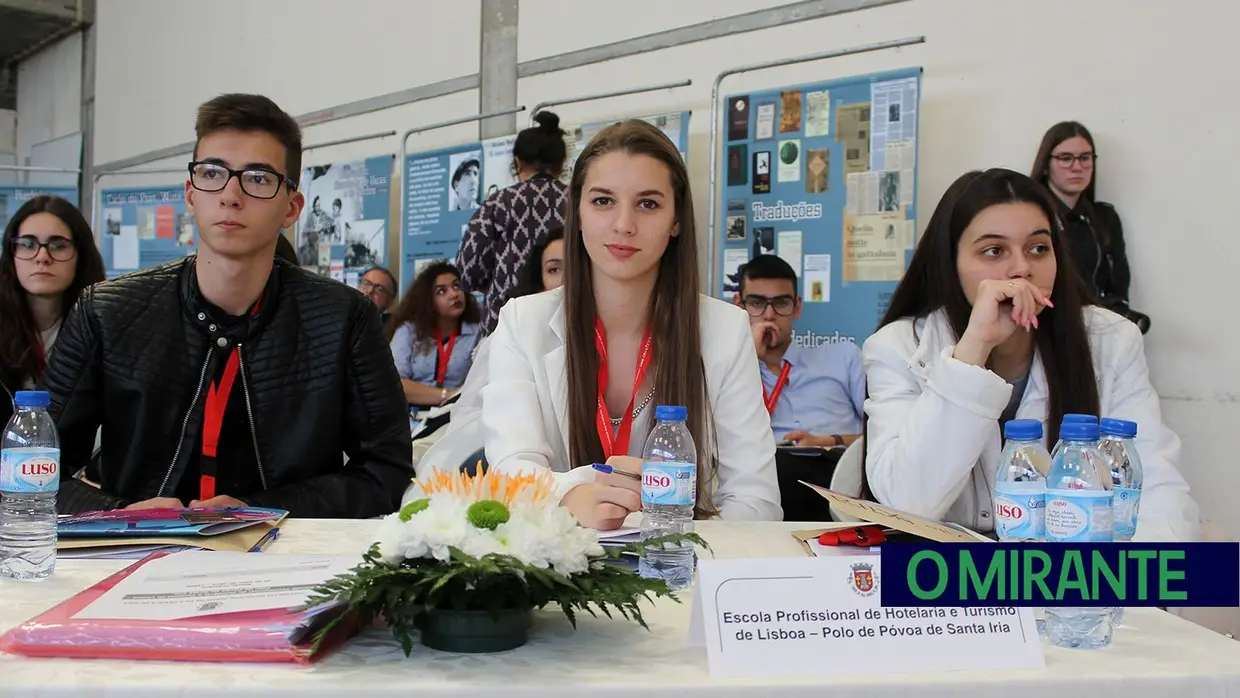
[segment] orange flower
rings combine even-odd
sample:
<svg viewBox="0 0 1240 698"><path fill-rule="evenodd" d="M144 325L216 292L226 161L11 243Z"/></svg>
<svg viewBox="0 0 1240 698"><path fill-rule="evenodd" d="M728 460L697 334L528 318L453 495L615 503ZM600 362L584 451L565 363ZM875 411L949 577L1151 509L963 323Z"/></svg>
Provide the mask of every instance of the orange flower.
<svg viewBox="0 0 1240 698"><path fill-rule="evenodd" d="M511 508L516 503L543 504L551 500L552 490L552 477L546 472L515 474L498 473L489 471L480 475L472 475L464 472L435 469L427 479L419 481L424 496L430 497L439 494L448 494L470 501L495 500Z"/></svg>

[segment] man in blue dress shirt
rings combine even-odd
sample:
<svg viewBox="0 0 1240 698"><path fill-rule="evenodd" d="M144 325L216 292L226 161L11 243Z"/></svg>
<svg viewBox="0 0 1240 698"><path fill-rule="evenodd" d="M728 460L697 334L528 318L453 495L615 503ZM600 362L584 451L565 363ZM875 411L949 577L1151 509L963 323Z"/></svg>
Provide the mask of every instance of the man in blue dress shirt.
<svg viewBox="0 0 1240 698"><path fill-rule="evenodd" d="M802 345L793 341L792 328L803 308L796 274L787 262L775 255L759 255L743 266L739 293L734 295L734 302L748 312L764 388L764 394L776 441L793 441L796 445L829 448L850 445L862 432L865 380L860 350L854 342Z"/></svg>

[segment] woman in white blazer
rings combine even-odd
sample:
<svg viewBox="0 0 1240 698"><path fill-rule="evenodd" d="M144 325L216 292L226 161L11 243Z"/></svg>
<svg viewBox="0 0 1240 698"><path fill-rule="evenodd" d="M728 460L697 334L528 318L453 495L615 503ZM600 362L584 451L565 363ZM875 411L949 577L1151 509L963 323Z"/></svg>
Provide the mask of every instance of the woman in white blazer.
<svg viewBox="0 0 1240 698"><path fill-rule="evenodd" d="M1135 539L1145 541L1185 541L1198 537L1199 512L1177 467L1180 439L1163 424L1158 396L1150 382L1139 329L1128 320L1092 304L1072 266L1053 203L1045 189L1020 173L996 169L966 174L951 186L935 211L879 328L864 344L863 352L868 388L864 475L868 491L881 503L922 516L954 522L981 531L993 531L993 485L1002 446L1001 423L1014 418L1042 420L1048 445L1055 442L1064 413L1084 413L1138 422L1137 447L1143 459L1145 478Z"/></svg>
<svg viewBox="0 0 1240 698"><path fill-rule="evenodd" d="M657 404L686 405L698 453L697 515L741 519L781 519L773 440L745 312L699 294L696 231L686 168L674 144L654 126L637 119L606 127L593 138L575 164L566 205L564 285L558 290L511 300L503 310L489 346L489 384L481 391L489 468L516 471L546 468L555 472L561 501L586 526L613 530L640 506L640 480L596 471L590 464L607 462L635 474Z"/></svg>

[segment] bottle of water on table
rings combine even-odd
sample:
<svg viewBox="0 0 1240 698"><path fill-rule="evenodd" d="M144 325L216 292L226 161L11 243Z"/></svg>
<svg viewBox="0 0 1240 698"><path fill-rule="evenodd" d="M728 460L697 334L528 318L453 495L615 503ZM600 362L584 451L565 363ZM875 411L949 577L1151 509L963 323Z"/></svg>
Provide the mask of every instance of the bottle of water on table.
<svg viewBox="0 0 1240 698"><path fill-rule="evenodd" d="M1035 420L1011 420L1005 424L1004 433L1006 441L995 480L995 509L996 531L1000 541L1041 542L1045 536L1044 520L1046 485L1043 473L1049 472L1050 458L1042 442L1042 422Z"/></svg>
<svg viewBox="0 0 1240 698"><path fill-rule="evenodd" d="M1101 438L1099 447L1106 460L1112 485L1113 538L1115 542L1127 542L1132 540L1137 525L1141 492L1143 484L1143 467L1135 445L1137 426L1135 422L1119 419L1103 418L1100 423ZM1113 625L1120 626L1123 617L1124 607L1118 607L1114 609Z"/></svg>
<svg viewBox="0 0 1240 698"><path fill-rule="evenodd" d="M660 404L655 411L656 424L648 436L643 449L642 513L642 540L672 534L693 532L693 514L696 502L697 477L696 446L687 425L687 407ZM639 560L639 572L643 577L664 579L671 590L687 588L692 582L695 559L693 544L686 543L682 545L666 545L660 549L647 551Z"/></svg>
<svg viewBox="0 0 1240 698"><path fill-rule="evenodd" d="M35 580L46 578L53 573L56 561L57 527L56 500L60 479L60 448L57 430L47 410L50 395L42 391L18 391L14 400L16 411L8 423L0 440L0 578Z"/></svg>
<svg viewBox="0 0 1240 698"><path fill-rule="evenodd" d="M1062 416L1061 424L1078 423L1088 423L1096 425L1100 422L1097 417L1093 415L1070 413ZM1053 447L1050 452L1052 460L1063 447L1064 443L1061 437Z"/></svg>
<svg viewBox="0 0 1240 698"><path fill-rule="evenodd" d="M1066 422L1061 425L1062 449L1053 458L1047 481L1045 527L1048 542L1112 542L1112 509L1109 472L1105 457L1098 447L1099 427L1096 423ZM1109 644L1112 637L1111 608L1059 607L1048 607L1045 611L1046 634L1054 645L1072 648L1101 648Z"/></svg>
<svg viewBox="0 0 1240 698"><path fill-rule="evenodd" d="M1005 445L995 480L994 502L996 534L1001 542L1042 542L1045 538L1044 520L1046 487L1045 476L1050 467L1050 457L1043 443L1043 426L1039 420L1010 420L1004 426ZM1036 626L1040 634L1044 633L1044 609L1035 607L1034 614Z"/></svg>

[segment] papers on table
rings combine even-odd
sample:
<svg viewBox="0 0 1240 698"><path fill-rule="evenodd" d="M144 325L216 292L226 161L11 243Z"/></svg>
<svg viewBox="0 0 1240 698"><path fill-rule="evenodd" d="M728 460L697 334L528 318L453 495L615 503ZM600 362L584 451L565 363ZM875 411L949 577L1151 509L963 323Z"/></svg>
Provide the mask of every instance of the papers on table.
<svg viewBox="0 0 1240 698"><path fill-rule="evenodd" d="M112 619L162 621L241 612L291 608L305 604L313 588L339 574L344 573L359 563L357 556L309 555L280 555L252 556L245 553L230 553L191 551L157 558L138 568L75 615L77 619Z"/></svg>
<svg viewBox="0 0 1240 698"><path fill-rule="evenodd" d="M622 528L610 531L599 531L598 536L600 543L605 546L614 546L619 547L629 543L639 541L641 534L640 529L636 527L622 527Z"/></svg>
<svg viewBox="0 0 1240 698"><path fill-rule="evenodd" d="M63 558L120 559L140 559L154 552L175 552L189 550L208 550L226 552L260 552L278 537L280 525L288 511L248 507L92 512L85 514L61 517L58 523L58 555Z"/></svg>

